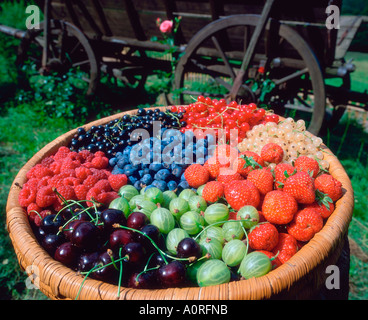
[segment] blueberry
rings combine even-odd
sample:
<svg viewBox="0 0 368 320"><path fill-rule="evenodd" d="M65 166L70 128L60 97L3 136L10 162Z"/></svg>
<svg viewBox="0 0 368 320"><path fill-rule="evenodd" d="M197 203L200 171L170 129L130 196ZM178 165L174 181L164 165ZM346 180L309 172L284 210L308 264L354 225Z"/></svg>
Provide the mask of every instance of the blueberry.
<svg viewBox="0 0 368 320"><path fill-rule="evenodd" d="M132 175L128 176L128 178L129 182L133 185L138 181L139 181L137 178Z"/></svg>
<svg viewBox="0 0 368 320"><path fill-rule="evenodd" d="M180 178L181 181L186 181L186 179L184 174L183 172Z"/></svg>
<svg viewBox="0 0 368 320"><path fill-rule="evenodd" d="M142 189L142 182L139 180L137 180L134 184L133 186L139 191Z"/></svg>
<svg viewBox="0 0 368 320"><path fill-rule="evenodd" d="M155 172L158 172L161 168L162 170L162 164L160 163L151 163L149 167L149 169Z"/></svg>
<svg viewBox="0 0 368 320"><path fill-rule="evenodd" d="M155 175L155 180L167 181L170 176L171 176L171 172L167 169L160 169Z"/></svg>
<svg viewBox="0 0 368 320"><path fill-rule="evenodd" d="M171 171L172 175L173 175L177 178L180 178L183 172L183 168L181 166L175 165L174 166L172 169L172 173Z"/></svg>
<svg viewBox="0 0 368 320"><path fill-rule="evenodd" d="M173 180L172 180L168 182L167 185L168 189L171 191L175 190L177 187L177 182Z"/></svg>
<svg viewBox="0 0 368 320"><path fill-rule="evenodd" d="M151 185L156 187L162 191L163 193L166 190L167 186L166 182L164 181L162 181L154 180Z"/></svg>
<svg viewBox="0 0 368 320"><path fill-rule="evenodd" d="M123 153L119 151L120 152L117 152L115 156L117 156L115 157L119 159L123 157Z"/></svg>
<svg viewBox="0 0 368 320"><path fill-rule="evenodd" d="M109 164L112 168L113 167L117 164L118 160L116 157L113 157L109 159Z"/></svg>
<svg viewBox="0 0 368 320"><path fill-rule="evenodd" d="M182 190L187 189L190 187L188 183L189 182L183 181L181 181L177 186L177 191L179 194Z"/></svg>
<svg viewBox="0 0 368 320"><path fill-rule="evenodd" d="M146 174L142 176L141 182L145 185L149 185L151 184L153 180L151 175L150 174Z"/></svg>
<svg viewBox="0 0 368 320"><path fill-rule="evenodd" d="M125 172L124 170L116 166L115 166L111 172L111 174L124 174Z"/></svg>

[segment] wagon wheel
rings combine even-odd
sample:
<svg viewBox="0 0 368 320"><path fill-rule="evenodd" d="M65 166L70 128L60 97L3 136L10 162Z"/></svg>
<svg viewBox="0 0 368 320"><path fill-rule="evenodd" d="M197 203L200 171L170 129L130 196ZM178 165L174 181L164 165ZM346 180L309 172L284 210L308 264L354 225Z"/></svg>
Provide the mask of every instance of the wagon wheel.
<svg viewBox="0 0 368 320"><path fill-rule="evenodd" d="M245 81L240 88L236 98L244 103L255 102L259 105L266 105L282 116L286 114L292 110L294 118L303 118L309 124L308 130L316 135L321 127L325 112L326 95L322 73L314 54L301 36L295 31L289 27L281 24L273 41L276 50L267 51L266 38L262 36L257 46ZM228 96L240 67L252 34L259 21L259 16L246 14L231 16L217 20L206 26L193 37L189 43L184 54L177 65L175 77L175 87L180 93L178 97L179 103L191 103L194 97L201 94L221 98ZM265 30L269 31L269 24Z"/></svg>
<svg viewBox="0 0 368 320"><path fill-rule="evenodd" d="M80 30L68 22L56 20L50 20L50 39L48 60L45 67L42 66L42 58L43 48L45 44L44 35L44 22L41 22L39 29L33 29L28 31L22 41L18 49L17 63L20 73L21 81L31 82L41 75L51 75L59 77L63 80L68 79L76 90L90 96L95 92L99 79L99 67L93 50L88 40Z"/></svg>
<svg viewBox="0 0 368 320"><path fill-rule="evenodd" d="M146 82L148 76L147 69L141 62L144 61L147 56L146 51L129 47L124 47L118 55L113 57L114 58L104 57L102 59L102 65L101 69L106 76L108 81L112 83L117 87L122 86L130 89L139 90L143 89Z"/></svg>

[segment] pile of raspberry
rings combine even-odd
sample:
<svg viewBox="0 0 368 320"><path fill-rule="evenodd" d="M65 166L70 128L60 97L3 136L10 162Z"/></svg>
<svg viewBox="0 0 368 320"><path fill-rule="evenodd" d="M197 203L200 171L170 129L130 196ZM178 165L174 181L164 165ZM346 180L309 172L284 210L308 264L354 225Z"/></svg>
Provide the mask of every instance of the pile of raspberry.
<svg viewBox="0 0 368 320"><path fill-rule="evenodd" d="M85 202L87 206L92 206L95 202L108 207L111 201L119 197L118 190L127 183L127 176L124 174L118 174L112 175L109 166L109 161L103 152L99 151L95 153L85 150L77 152L73 151L66 147L61 146L55 154L45 158L38 164L31 168L26 175L28 181L23 185L19 195L19 203L26 211L31 221L36 222L43 218L47 214L58 212L63 208L63 204L68 200L73 200L77 201L86 200L92 200Z"/></svg>

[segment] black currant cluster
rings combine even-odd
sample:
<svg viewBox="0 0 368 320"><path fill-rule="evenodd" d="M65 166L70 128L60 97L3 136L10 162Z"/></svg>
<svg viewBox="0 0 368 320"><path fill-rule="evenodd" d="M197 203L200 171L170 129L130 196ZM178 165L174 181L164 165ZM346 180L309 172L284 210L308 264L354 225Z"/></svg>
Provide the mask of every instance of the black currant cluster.
<svg viewBox="0 0 368 320"><path fill-rule="evenodd" d="M146 129L152 137L154 133L154 122L159 120L161 128L180 128L186 125L182 120L184 114L176 112L171 112L168 108L164 111L158 108L154 109L155 110L140 108L135 115L125 115L119 119L113 120L104 125L93 126L88 130L86 130L82 127L78 128L77 132L72 139L69 145L70 151L80 151L86 149L94 153L98 151L102 151L110 158L114 156L118 152L122 152L127 146L131 146L139 142L140 142L141 137L133 133L135 129Z"/></svg>

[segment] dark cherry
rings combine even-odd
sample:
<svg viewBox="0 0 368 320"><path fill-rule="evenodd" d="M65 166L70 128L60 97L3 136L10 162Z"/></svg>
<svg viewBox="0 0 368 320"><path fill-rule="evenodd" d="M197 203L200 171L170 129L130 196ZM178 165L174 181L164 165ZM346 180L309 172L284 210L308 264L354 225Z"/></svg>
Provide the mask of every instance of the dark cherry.
<svg viewBox="0 0 368 320"><path fill-rule="evenodd" d="M183 264L176 260L175 260L171 262L170 263L163 266L158 269L158 273L160 282L163 287L179 287L183 284L184 284L186 276L186 270Z"/></svg>
<svg viewBox="0 0 368 320"><path fill-rule="evenodd" d="M126 220L127 220L123 212L123 211L116 209L108 208L101 212L101 219L104 224L105 229L112 229L114 224L126 225Z"/></svg>
<svg viewBox="0 0 368 320"><path fill-rule="evenodd" d="M123 247L127 244L135 241L135 237L134 233L130 230L118 228L119 229L116 229L110 234L109 243L112 250L116 250L121 247Z"/></svg>
<svg viewBox="0 0 368 320"><path fill-rule="evenodd" d="M117 281L116 280L118 276L118 271L113 264L111 264L112 260L110 254L112 254L115 261L117 257L118 256L115 256L113 252L110 252L106 251L102 253L101 253L94 267L98 268L103 267L91 273L92 277L102 281L111 282ZM120 263L117 264L120 265Z"/></svg>
<svg viewBox="0 0 368 320"><path fill-rule="evenodd" d="M192 238L184 238L178 243L177 248L177 256L180 258L185 258L194 257L199 258L201 255L201 248L199 244Z"/></svg>
<svg viewBox="0 0 368 320"><path fill-rule="evenodd" d="M99 230L95 225L94 223L87 221L83 221L77 225L74 229L72 234L71 241L74 245L82 249L90 250L91 249L96 249L99 239Z"/></svg>
<svg viewBox="0 0 368 320"><path fill-rule="evenodd" d="M127 286L131 288L140 289L153 289L158 287L158 283L157 278L158 278L157 274L157 270L149 270L149 271L139 274L138 272L134 272L134 273L130 275Z"/></svg>
<svg viewBox="0 0 368 320"><path fill-rule="evenodd" d="M56 250L65 240L64 236L61 234L47 234L43 239L42 243L42 247L52 256L54 256Z"/></svg>
<svg viewBox="0 0 368 320"><path fill-rule="evenodd" d="M65 242L59 246L56 250L54 255L54 259L64 264L64 265L74 269L76 267L78 258L80 253L80 249L75 246L70 242Z"/></svg>
<svg viewBox="0 0 368 320"><path fill-rule="evenodd" d="M158 253L154 253L150 259L150 260L148 264L148 268L152 268L165 265L166 263L162 256ZM168 258L165 259L168 260Z"/></svg>
<svg viewBox="0 0 368 320"><path fill-rule="evenodd" d="M139 230L144 234L138 233L137 240L147 249L151 249L154 247L153 246L150 241L145 235L149 237L157 244L160 242L161 234L157 226L150 224L148 224L144 226Z"/></svg>
<svg viewBox="0 0 368 320"><path fill-rule="evenodd" d="M132 212L127 219L127 227L139 230L140 229L149 222L148 218L144 213L140 212Z"/></svg>
<svg viewBox="0 0 368 320"><path fill-rule="evenodd" d="M142 244L138 242L130 242L124 246L124 256L128 256L128 263L133 264L138 264L142 263L145 259L146 251Z"/></svg>
<svg viewBox="0 0 368 320"><path fill-rule="evenodd" d="M99 257L99 253L97 252L90 252L92 253L87 253L81 254L78 260L77 267L77 269L81 272L87 272L91 270L95 265L98 261Z"/></svg>
<svg viewBox="0 0 368 320"><path fill-rule="evenodd" d="M55 214L51 214L46 216L42 219L40 227L46 234L58 232L59 228L63 225L64 221L64 220L60 214L59 215Z"/></svg>
<svg viewBox="0 0 368 320"><path fill-rule="evenodd" d="M63 233L65 237L68 241L71 241L73 232L76 227L82 222L84 221L80 220L73 220L69 222L68 222L66 226L63 229Z"/></svg>

